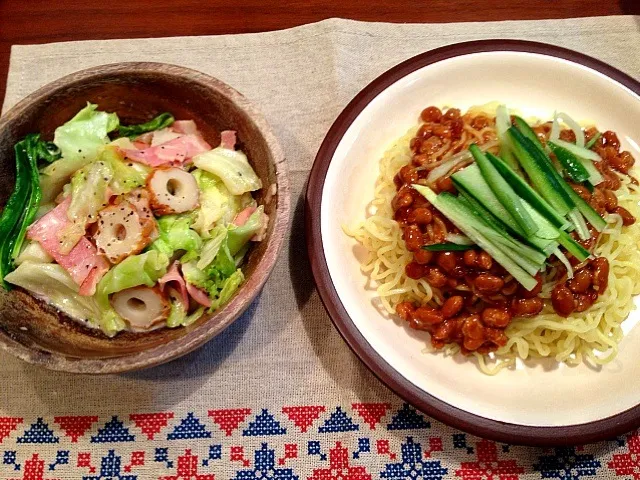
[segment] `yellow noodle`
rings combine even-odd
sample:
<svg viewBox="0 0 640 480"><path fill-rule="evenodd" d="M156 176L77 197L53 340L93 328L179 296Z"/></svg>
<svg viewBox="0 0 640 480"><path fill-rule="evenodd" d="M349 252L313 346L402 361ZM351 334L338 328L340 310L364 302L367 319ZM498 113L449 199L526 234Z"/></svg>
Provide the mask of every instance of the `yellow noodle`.
<svg viewBox="0 0 640 480"><path fill-rule="evenodd" d="M640 223L623 228L620 215L608 214L606 228L599 237L594 254L608 258L610 269L608 288L588 310L564 318L557 315L550 304L549 298L554 285L559 279L555 269L551 268L545 273L543 289L540 295L545 301L545 308L535 318L516 318L506 329L507 343L493 354L485 355L474 353L479 369L486 374L494 375L504 368L514 366L516 358L550 358L573 365L586 361L595 366L603 365L614 359L618 351L618 344L623 336L621 325L634 307L633 297L640 292ZM362 264L362 270L377 287L380 303L387 313L394 314L396 305L404 301L414 301L422 304L434 301L434 291L424 279L415 280L406 276L403 267L412 260L412 254L406 249L400 228L393 218L391 203L396 191L393 179L402 166L411 162L410 140L417 132L417 127L412 129L389 149L380 161L380 172L371 204L376 211L359 224L343 229L364 247L369 254ZM627 175L619 175L622 185L617 192L618 202L636 218L640 218L640 188L632 183ZM456 150L480 139L496 138L493 125L476 131L466 125L461 140L448 145L449 151L440 154L446 159ZM459 347L453 343L440 350L445 355L458 355Z"/></svg>

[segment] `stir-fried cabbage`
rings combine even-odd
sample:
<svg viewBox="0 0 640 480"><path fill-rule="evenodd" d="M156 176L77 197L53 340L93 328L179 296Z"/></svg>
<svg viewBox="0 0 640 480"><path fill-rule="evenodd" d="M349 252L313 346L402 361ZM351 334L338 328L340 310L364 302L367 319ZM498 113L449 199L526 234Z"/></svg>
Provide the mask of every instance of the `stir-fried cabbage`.
<svg viewBox="0 0 640 480"><path fill-rule="evenodd" d="M188 326L197 320L204 313L205 309L204 307L200 307L190 314L187 314L187 310L181 302L177 301L172 301L170 313L167 319L166 323L168 327L173 328L181 326Z"/></svg>
<svg viewBox="0 0 640 480"><path fill-rule="evenodd" d="M210 236L210 231L216 224L221 223L225 225L232 222L237 213L248 206L256 203L249 192L241 195L235 195L231 194L223 182L216 176L204 170L196 169L192 173L196 179L200 192L199 201L200 207L194 211L195 220L192 226L204 239Z"/></svg>
<svg viewBox="0 0 640 480"><path fill-rule="evenodd" d="M236 195L240 195L247 192L258 190L262 187L261 181L249 163L245 154L241 151L232 150L227 148L218 147L198 155L193 158L193 163L199 168L214 174L222 180L231 194Z"/></svg>
<svg viewBox="0 0 640 480"><path fill-rule="evenodd" d="M173 256L176 251L185 251L181 261L185 262L198 257L202 244L202 240L198 234L190 228L192 221L191 215L185 214L177 214L175 215L166 215L159 218L157 222L159 230L159 238L152 243L151 249L161 252L168 257Z"/></svg>
<svg viewBox="0 0 640 480"><path fill-rule="evenodd" d="M44 249L38 241L31 241L26 243L26 244L19 255L15 262L17 266L25 262L42 263L50 263L54 260Z"/></svg>
<svg viewBox="0 0 640 480"><path fill-rule="evenodd" d="M232 255L236 255L249 241L254 236L262 229L264 220L264 207L261 205L255 210L244 224L240 226L236 226L230 225L228 233L228 243L229 249Z"/></svg>
<svg viewBox="0 0 640 480"><path fill-rule="evenodd" d="M55 130L54 143L60 150L62 154L62 158L52 163L42 170L41 174L40 183L43 194L42 202L48 202L54 199L61 191L63 186L69 179L72 174L89 163L95 160L105 144L109 142L108 133L116 129L120 123L117 114L98 111L96 105L90 103L69 121Z"/></svg>
<svg viewBox="0 0 640 480"><path fill-rule="evenodd" d="M205 241L201 250L199 259L196 266L200 269L204 269L214 261L223 243L227 237L227 229L221 225L214 228L211 232L211 238Z"/></svg>
<svg viewBox="0 0 640 480"><path fill-rule="evenodd" d="M87 224L97 221L98 212L106 205L107 197L107 190L113 176L113 170L108 162L97 161L87 165L75 173L71 181L71 201L67 213L70 223L59 232L60 250L63 254L70 252L77 243L85 234Z"/></svg>
<svg viewBox="0 0 640 480"><path fill-rule="evenodd" d="M119 195L127 193L136 188L145 185L146 178L151 169L141 164L134 164L134 162L124 162L124 156L114 147L110 146L106 146L100 156L100 160L106 163L111 167L113 174L109 186L113 195Z"/></svg>
<svg viewBox="0 0 640 480"><path fill-rule="evenodd" d="M101 312L94 298L90 296L82 296L78 294L79 287L62 266L54 263L40 263L29 261L24 261L12 272L5 276L6 281L23 288L37 295L44 297L51 304L70 316L87 321L97 326L101 317Z"/></svg>

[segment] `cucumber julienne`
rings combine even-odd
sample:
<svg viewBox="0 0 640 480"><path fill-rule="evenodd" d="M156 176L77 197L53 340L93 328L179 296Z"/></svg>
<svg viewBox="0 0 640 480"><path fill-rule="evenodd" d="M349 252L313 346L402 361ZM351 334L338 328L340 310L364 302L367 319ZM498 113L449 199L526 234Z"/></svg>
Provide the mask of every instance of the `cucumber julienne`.
<svg viewBox="0 0 640 480"><path fill-rule="evenodd" d="M571 264L559 246L579 261L587 260L591 254L567 232L575 230L581 239L588 239L590 234L587 222L600 232L607 223L583 198L575 192L558 171L535 133L527 123L519 117L515 117L514 126L502 129L504 138L508 140L509 150L517 164L512 166L500 158L473 145L468 149L476 162L450 176L460 195L456 196L446 192L438 194L426 186L416 184L412 186L473 242L485 250L521 284L531 290L537 283L534 277L537 272L544 270L547 259L553 254L566 266L569 278L573 275ZM569 149L559 142L549 142L549 147L573 182L597 183L599 173L589 159L575 155L576 149ZM468 245L447 243L424 247L430 251L465 250ZM521 166L529 181L518 171Z"/></svg>

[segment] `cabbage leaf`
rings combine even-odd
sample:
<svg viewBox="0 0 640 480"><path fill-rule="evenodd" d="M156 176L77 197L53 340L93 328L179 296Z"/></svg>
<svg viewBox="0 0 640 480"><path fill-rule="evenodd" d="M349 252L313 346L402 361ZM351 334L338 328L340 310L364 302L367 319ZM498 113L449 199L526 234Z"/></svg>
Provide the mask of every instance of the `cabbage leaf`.
<svg viewBox="0 0 640 480"><path fill-rule="evenodd" d="M239 287L244 280L244 276L241 269L237 269L232 275L222 282L221 287L216 297L212 301L212 306L210 307L210 311L216 310L229 300Z"/></svg>
<svg viewBox="0 0 640 480"><path fill-rule="evenodd" d="M57 234L60 241L60 251L65 254L71 251L80 239L85 235L87 224L97 222L98 211L106 206L107 196L107 190L113 176L113 170L109 163L102 161L97 161L89 164L77 171L73 176L71 182L71 201L67 213L67 217L70 223Z"/></svg>
<svg viewBox="0 0 640 480"><path fill-rule="evenodd" d="M264 206L261 205L255 210L244 224L240 226L236 226L230 225L228 233L228 244L231 255L236 255L249 241L252 237L260 231L263 226L264 218Z"/></svg>
<svg viewBox="0 0 640 480"><path fill-rule="evenodd" d="M145 185L147 176L151 169L141 164L134 164L134 162L124 162L124 156L114 147L110 146L106 146L100 156L100 160L106 163L111 167L113 174L109 185L114 195L119 195L127 193L136 188Z"/></svg>
<svg viewBox="0 0 640 480"><path fill-rule="evenodd" d="M218 147L193 157L193 163L199 168L215 175L221 179L230 193L234 195L240 195L244 193L258 190L263 187L261 181L249 163L247 157L243 152L220 147Z"/></svg>
<svg viewBox="0 0 640 480"><path fill-rule="evenodd" d="M185 262L198 257L202 246L202 240L198 234L189 227L193 221L189 214L179 214L175 215L167 215L160 217L157 221L159 232L159 238L154 241L150 248L163 253L170 258L176 251L181 250L186 251L181 260Z"/></svg>
<svg viewBox="0 0 640 480"><path fill-rule="evenodd" d="M211 232L211 238L205 241L200 252L200 257L197 263L197 267L200 269L204 269L213 262L227 236L227 229L221 225L214 228Z"/></svg>
<svg viewBox="0 0 640 480"><path fill-rule="evenodd" d="M88 321L94 325L98 325L101 317L101 313L94 297L78 295L79 287L63 267L54 263L40 263L29 261L24 261L12 272L5 276L5 280L13 284L21 287L38 296L42 296L50 303L63 312L72 317Z"/></svg>
<svg viewBox="0 0 640 480"><path fill-rule="evenodd" d="M38 241L28 241L15 261L16 265L19 265L25 262L42 263L52 263L54 259L47 253Z"/></svg>
<svg viewBox="0 0 640 480"><path fill-rule="evenodd" d="M62 158L52 163L41 171L40 183L43 194L42 202L48 202L52 200L58 195L73 173L96 159L103 146L109 142L108 133L116 129L120 123L116 114L99 111L96 104L88 103L86 107L81 110L70 120L56 129L54 136L54 143L60 150Z"/></svg>
<svg viewBox="0 0 640 480"><path fill-rule="evenodd" d="M184 277L187 282L200 288L206 291L212 302L212 306L210 311L217 309L230 298L237 289L244 279L241 269L237 268L235 260L231 254L227 242L227 238L225 235L218 248L218 251L213 261L204 268L198 268L198 262L192 261L182 264L182 272Z"/></svg>
<svg viewBox="0 0 640 480"><path fill-rule="evenodd" d="M200 169L195 169L192 173L196 179L200 192L199 200L200 206L194 211L195 219L192 228L200 233L203 238L209 238L210 232L216 224L221 223L225 225L231 223L236 215L243 209L256 203L249 192L242 195L232 195L227 188L222 180L210 173Z"/></svg>
<svg viewBox="0 0 640 480"><path fill-rule="evenodd" d="M195 322L204 313L205 307L200 307L189 315L186 309L182 302L173 300L171 304L171 308L169 316L166 323L167 327L172 328L183 326L187 326Z"/></svg>

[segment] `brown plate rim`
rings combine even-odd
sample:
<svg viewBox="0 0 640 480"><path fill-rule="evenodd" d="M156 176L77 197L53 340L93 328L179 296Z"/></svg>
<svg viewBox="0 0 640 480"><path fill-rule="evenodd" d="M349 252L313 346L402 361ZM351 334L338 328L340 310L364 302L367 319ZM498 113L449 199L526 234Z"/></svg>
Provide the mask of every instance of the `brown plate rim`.
<svg viewBox="0 0 640 480"><path fill-rule="evenodd" d="M339 298L331 279L324 254L320 221L322 194L326 174L335 151L344 134L356 118L375 97L398 80L423 67L451 58L485 52L507 51L538 54L566 60L596 70L640 96L640 82L608 64L579 52L549 44L520 40L491 39L458 43L431 50L408 59L380 75L354 97L334 122L321 145L314 162L307 185L305 204L305 231L308 253L314 278L322 301L339 333L364 364L384 383L402 398L430 416L451 426L478 436L502 442L536 446L560 446L584 444L613 438L640 426L640 405L604 419L586 423L566 426L550 427L531 426L498 421L470 413L434 397L410 382L394 369L372 348L359 331L347 313Z"/></svg>
<svg viewBox="0 0 640 480"><path fill-rule="evenodd" d="M195 350L223 331L240 316L259 293L269 277L279 256L290 221L290 186L288 176L288 167L280 143L261 112L246 97L229 85L214 77L196 70L172 64L156 62L120 62L92 67L72 73L46 84L21 100L0 117L0 128L4 127L12 118L18 117L34 102L43 101L53 93L90 80L111 75L157 73L181 76L210 89L214 89L232 101L239 109L244 111L257 125L273 155L278 198L271 238L258 267L241 287L237 294L220 310L211 316L224 316L225 321L218 323L207 321L184 336L172 342L174 348L168 351L165 344L137 353L120 357L101 359L70 358L60 354L31 349L0 331L0 349L5 351L29 363L42 366L52 370L89 374L110 374L127 372L156 366L177 358ZM127 358L127 363L112 361ZM244 290L248 295L239 295Z"/></svg>

